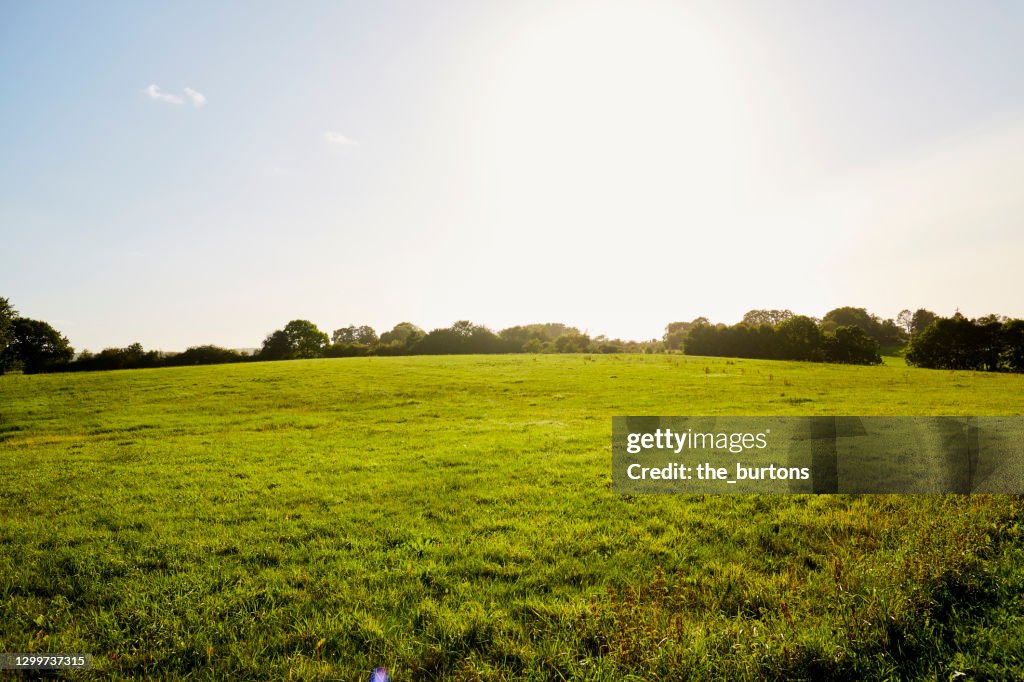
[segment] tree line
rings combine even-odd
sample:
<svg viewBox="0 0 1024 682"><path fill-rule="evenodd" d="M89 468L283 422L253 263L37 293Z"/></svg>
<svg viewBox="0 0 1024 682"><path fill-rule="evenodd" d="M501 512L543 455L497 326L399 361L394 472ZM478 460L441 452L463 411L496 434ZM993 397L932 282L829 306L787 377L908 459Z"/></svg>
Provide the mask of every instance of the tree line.
<svg viewBox="0 0 1024 682"><path fill-rule="evenodd" d="M561 323L519 325L496 331L466 320L427 332L410 322L402 322L380 335L369 325L352 325L334 330L330 336L308 320L294 320L267 335L258 351L251 354L212 345L195 346L177 354L145 349L138 342L123 348L108 348L96 353L85 351L76 356L67 338L47 323L19 316L7 299L0 297L0 373L16 370L26 373L149 368L279 360L368 356L530 353L682 353L690 355L796 360L870 365L881 363L881 350L905 348L907 364L929 368L1024 372L1024 321L992 315L970 321L959 314L946 319L924 309L902 311L895 319L882 319L863 308L843 307L829 311L820 320L785 310L751 309L737 325L714 324L704 317L668 324L661 339L627 341L592 335Z"/></svg>
<svg viewBox="0 0 1024 682"><path fill-rule="evenodd" d="M166 367L260 361L367 356L521 353L649 353L664 350L661 340L631 341L591 335L574 327L560 323L545 323L515 326L495 332L487 327L464 320L428 332L409 322L402 322L380 335L369 325L336 328L330 336L308 320L294 320L267 335L258 351L251 354L212 345L195 346L179 353L143 349L141 344L108 348L96 353L86 350L76 356L67 338L45 322L20 317L6 299L0 297L0 374L14 370L30 373L62 371L88 371Z"/></svg>
<svg viewBox="0 0 1024 682"><path fill-rule="evenodd" d="M411 322L402 322L379 336L371 326L351 326L337 329L329 336L307 320L292 320L284 328L268 334L256 357L265 360L282 360L295 358L413 355L533 353L589 353L656 352L663 346L657 339L644 342L610 339L604 336L593 337L577 328L560 323L531 324L511 327L496 332L467 320L456 321L453 325L426 332Z"/></svg>
<svg viewBox="0 0 1024 682"><path fill-rule="evenodd" d="M796 360L856 364L877 364L881 362L880 349L895 351L902 349L908 365L926 368L1024 373L1024 321L992 314L971 320L957 312L951 317L941 317L928 309L904 310L894 319L880 319L863 308L843 307L830 311L820 320L795 314L788 310L752 310L745 314L743 320L735 325L712 324L704 317L688 322L675 322L668 325L664 339L666 348L694 355Z"/></svg>
<svg viewBox="0 0 1024 682"><path fill-rule="evenodd" d="M1024 320L1005 318L994 314L971 320L957 313L952 318L938 318L919 334L912 338L905 355L908 364L925 368L987 371L1024 372Z"/></svg>
<svg viewBox="0 0 1024 682"><path fill-rule="evenodd" d="M673 322L667 326L664 341L667 349L697 355L828 362L851 364L881 364L881 348L893 349L903 346L917 330L924 330L937 316L924 308L913 312L904 309L895 319L882 319L863 308L846 306L831 310L820 319L796 314L790 310L758 309L748 311L740 322L733 325L713 324L706 318L700 317L688 322Z"/></svg>
<svg viewBox="0 0 1024 682"><path fill-rule="evenodd" d="M683 345L684 353L693 355L813 361L854 364L880 364L879 344L858 326L840 326L831 331L822 331L821 327L814 319L801 315L795 315L775 325L765 324L752 326L742 322L732 326L722 325L698 324L689 329Z"/></svg>

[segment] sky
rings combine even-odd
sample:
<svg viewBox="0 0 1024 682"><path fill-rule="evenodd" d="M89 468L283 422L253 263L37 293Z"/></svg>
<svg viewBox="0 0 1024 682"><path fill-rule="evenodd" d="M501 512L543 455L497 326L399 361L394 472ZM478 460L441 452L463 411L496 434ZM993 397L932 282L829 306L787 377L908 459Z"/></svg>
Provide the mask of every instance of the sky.
<svg viewBox="0 0 1024 682"><path fill-rule="evenodd" d="M131 344L171 351L205 343L247 349L292 319L308 319L327 331L357 323L383 331L408 320L428 330L465 318L492 328L559 320L595 334L631 339L659 338L668 322L704 316L730 324L753 308L787 308L813 317L848 304L891 318L904 308L1024 317L1024 4L1005 2L704 2L528 0L347 3L303 2L46 3L5 1L0 8L0 291L24 316L48 321L80 350Z"/></svg>

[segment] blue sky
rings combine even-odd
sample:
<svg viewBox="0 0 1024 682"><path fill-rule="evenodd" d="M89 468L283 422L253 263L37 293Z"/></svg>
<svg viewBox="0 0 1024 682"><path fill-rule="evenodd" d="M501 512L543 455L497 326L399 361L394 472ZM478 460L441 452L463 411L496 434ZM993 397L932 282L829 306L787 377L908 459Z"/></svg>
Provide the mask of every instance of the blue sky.
<svg viewBox="0 0 1024 682"><path fill-rule="evenodd" d="M50 321L80 350L139 342L171 351L203 343L250 348L292 318L308 318L326 330L364 322L382 330L407 319L429 329L467 318L496 328L535 321L564 321L598 333L637 339L659 336L666 322L702 316L733 322L751 307L789 308L817 316L838 305L859 305L889 317L905 307L1024 316L1020 262L1024 239L1024 64L1024 5L1014 3L634 2L501 2L497 3L5 3L0 10L0 230L4 251L0 290L26 316Z"/></svg>

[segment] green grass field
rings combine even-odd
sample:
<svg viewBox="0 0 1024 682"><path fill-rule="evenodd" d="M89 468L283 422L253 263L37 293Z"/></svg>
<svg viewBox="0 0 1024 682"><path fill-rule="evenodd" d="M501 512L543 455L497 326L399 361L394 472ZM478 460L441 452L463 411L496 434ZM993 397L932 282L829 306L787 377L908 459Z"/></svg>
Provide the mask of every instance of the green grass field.
<svg viewBox="0 0 1024 682"><path fill-rule="evenodd" d="M611 493L611 416L630 414L1024 415L1024 376L674 356L524 356L338 359L84 374L0 376L0 652L92 652L96 668L67 677L366 679L373 665L387 666L397 679L587 679L828 678L1021 679L1024 675L1024 504L1018 497L892 496L620 496Z"/></svg>

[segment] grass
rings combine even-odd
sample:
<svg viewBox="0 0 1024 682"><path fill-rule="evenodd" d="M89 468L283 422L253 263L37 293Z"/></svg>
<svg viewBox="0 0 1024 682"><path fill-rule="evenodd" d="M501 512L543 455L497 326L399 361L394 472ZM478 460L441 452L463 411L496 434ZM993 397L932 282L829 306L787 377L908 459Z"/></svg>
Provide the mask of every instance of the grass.
<svg viewBox="0 0 1024 682"><path fill-rule="evenodd" d="M908 367L905 357L908 345L901 343L896 344L887 344L880 349L880 353L884 365L895 367Z"/></svg>
<svg viewBox="0 0 1024 682"><path fill-rule="evenodd" d="M0 652L93 652L95 669L67 677L365 679L374 665L386 665L398 679L824 679L902 678L1019 679L1024 675L1022 500L996 496L618 496L610 491L610 416L629 414L1021 415L1024 411L1024 376L675 356L483 356L339 359L84 374L0 376Z"/></svg>

